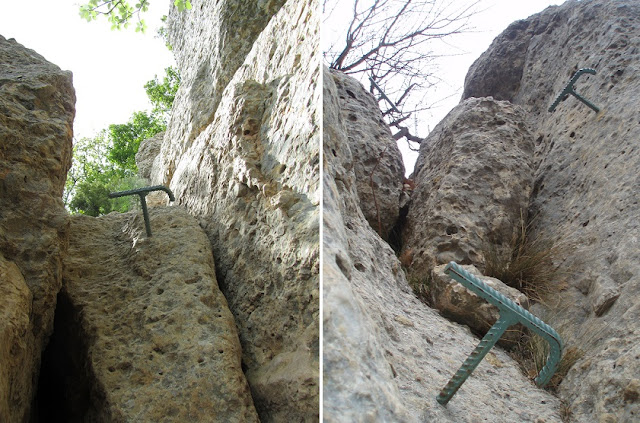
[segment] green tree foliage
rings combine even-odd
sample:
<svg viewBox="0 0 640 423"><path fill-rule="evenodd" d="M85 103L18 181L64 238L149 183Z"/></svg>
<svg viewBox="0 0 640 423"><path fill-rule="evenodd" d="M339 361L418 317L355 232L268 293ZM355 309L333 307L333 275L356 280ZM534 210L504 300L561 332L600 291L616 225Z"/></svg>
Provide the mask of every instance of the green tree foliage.
<svg viewBox="0 0 640 423"><path fill-rule="evenodd" d="M162 84L157 77L145 85L150 100L153 106L153 112L135 112L127 123L110 125L107 129L100 131L94 138L83 138L74 142L74 150L73 163L68 175L65 188L64 199L65 204L71 212L97 216L115 211L126 212L138 201L135 197L123 197L115 199L107 198L110 192L127 190L141 186L145 183L137 178L137 167L135 161L135 156L142 141L166 129L166 122L180 79L179 74L172 68L167 68Z"/></svg>
<svg viewBox="0 0 640 423"><path fill-rule="evenodd" d="M128 188L134 183L133 172L124 170L115 166L107 160L110 148L107 130L103 130L93 138L84 138L74 142L74 151L73 164L68 174L65 189L64 199L67 206L72 213L80 213L95 216L106 214L112 211L127 211L131 206L130 198L123 198L112 200L108 198L108 193Z"/></svg>
<svg viewBox="0 0 640 423"><path fill-rule="evenodd" d="M79 11L81 17L89 22L95 20L100 16L105 16L111 24L112 30L125 28L129 27L132 19L137 16L136 32L144 32L146 29L146 25L143 19L141 19L141 13L147 12L149 5L149 0L138 0L133 6L128 0L89 0L88 3L81 5ZM180 12L186 10L193 8L189 0L175 0L174 4Z"/></svg>
<svg viewBox="0 0 640 423"><path fill-rule="evenodd" d="M153 80L147 82L144 87L149 98L153 106L153 112L161 116L166 120L170 111L180 83L180 76L178 71L171 67L165 68L165 75L161 83L156 76Z"/></svg>
<svg viewBox="0 0 640 423"><path fill-rule="evenodd" d="M129 171L135 174L137 171L137 167L135 163L135 156L142 141L166 129L166 123L155 114L148 114L145 112L135 112L129 122L122 124L114 124L109 126L108 135L110 143L107 159L117 168L125 172Z"/></svg>

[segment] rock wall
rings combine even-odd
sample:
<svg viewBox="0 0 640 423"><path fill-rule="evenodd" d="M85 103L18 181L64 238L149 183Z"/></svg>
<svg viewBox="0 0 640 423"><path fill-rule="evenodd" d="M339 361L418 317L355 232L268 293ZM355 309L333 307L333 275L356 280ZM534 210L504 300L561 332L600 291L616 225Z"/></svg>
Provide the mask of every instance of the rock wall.
<svg viewBox="0 0 640 423"><path fill-rule="evenodd" d="M474 372L446 408L436 402L435 397L479 341L466 327L450 322L418 300L409 287L399 261L390 247L374 231L364 217L357 192L353 153L348 138L348 126L344 121L339 94L331 74L324 71L323 118L323 374L323 399L324 421L332 422L373 421L436 422L464 422L485 421L488 415L493 422L536 421L558 422L560 405L558 400L545 391L535 388L521 372L515 362L500 349L493 350Z"/></svg>
<svg viewBox="0 0 640 423"><path fill-rule="evenodd" d="M337 71L330 71L337 89L344 122L353 159L357 193L360 200L360 207L370 225L385 239L389 239L390 232L395 228L399 215L399 206L405 172L401 154L388 126L383 120L377 101L357 80Z"/></svg>
<svg viewBox="0 0 640 423"><path fill-rule="evenodd" d="M154 236L147 238L140 212L114 213L98 218L74 216L71 221L68 255L65 260L63 285L56 314L56 329L44 358L42 379L47 383L40 391L40 421L176 421L258 422L257 416L241 364L241 350L234 319L216 281L213 260L208 238L195 219L179 206L150 209L150 220Z"/></svg>
<svg viewBox="0 0 640 423"><path fill-rule="evenodd" d="M236 320L243 352L242 360L261 421L305 421L318 419L319 293L319 142L320 124L319 57L318 50L319 30L318 3L312 0L291 2L265 2L203 1L186 14L171 13L169 28L182 79L162 147L151 172L152 182L170 186L180 204L199 219L210 239L216 263L217 278Z"/></svg>
<svg viewBox="0 0 640 423"><path fill-rule="evenodd" d="M535 230L538 234L556 239L567 248L559 248L554 259L563 276L557 283L568 286L545 311L552 325L561 328L568 344L584 350L584 356L572 369L560 387L561 397L566 400L576 421L635 421L640 415L638 388L640 331L637 323L640 318L640 265L638 200L640 155L638 144L640 129L636 103L640 90L640 3L629 0L570 1L511 25L472 66L466 80L464 96L492 96L511 100L525 110L536 138L535 179L531 202L531 214L537 216ZM597 75L583 75L575 85L576 90L602 110L596 113L570 95L553 113L546 111L577 69L594 68Z"/></svg>
<svg viewBox="0 0 640 423"><path fill-rule="evenodd" d="M22 46L12 39L0 37L0 188L0 421L25 422L29 420L30 408L38 378L41 352L52 330L57 294L61 286L62 270L62 257L66 251L68 218L61 199L67 171L71 164L72 125L75 113L75 97L71 73L63 71L33 51Z"/></svg>
<svg viewBox="0 0 640 423"><path fill-rule="evenodd" d="M414 258L410 268L412 273L429 273L435 266L453 261L461 264L473 264L484 271L485 253L491 249L507 247L520 225L521 218L526 217L533 180L533 161L534 141L523 111L509 103L488 98L471 98L453 109L434 129L422 144L414 172L415 187L403 235L403 249Z"/></svg>

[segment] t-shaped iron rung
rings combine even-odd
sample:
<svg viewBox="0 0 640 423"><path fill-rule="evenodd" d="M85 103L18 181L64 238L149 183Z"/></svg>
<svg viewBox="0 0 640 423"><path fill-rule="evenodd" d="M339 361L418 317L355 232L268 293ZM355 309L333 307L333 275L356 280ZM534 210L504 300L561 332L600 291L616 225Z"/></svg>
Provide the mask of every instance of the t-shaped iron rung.
<svg viewBox="0 0 640 423"><path fill-rule="evenodd" d="M549 343L550 351L545 365L539 374L535 379L535 383L540 387L545 386L549 381L555 372L560 359L563 346L560 336L554 329L502 294L489 286L481 280L468 272L455 262L450 262L445 268L445 272L468 289L499 309L500 317L492 327L439 394L436 399L441 404L446 405L452 397L499 339L509 326L520 323L539 335Z"/></svg>
<svg viewBox="0 0 640 423"><path fill-rule="evenodd" d="M597 113L598 113L600 109L592 103L581 96L575 91L574 85L580 76L585 73L596 75L596 71L594 69L586 68L582 68L577 71L567 85L553 103L548 110L549 112L553 112L559 103L563 100L570 94L574 96Z"/></svg>
<svg viewBox="0 0 640 423"><path fill-rule="evenodd" d="M161 190L166 192L168 195L171 202L175 201L175 198L173 194L170 189L164 186L158 185L159 186L144 187L125 191L117 192L112 193L108 194L109 198L113 198L132 195L139 195L141 203L147 236L151 237L152 235L149 218L145 196L149 193L153 191L157 191Z"/></svg>

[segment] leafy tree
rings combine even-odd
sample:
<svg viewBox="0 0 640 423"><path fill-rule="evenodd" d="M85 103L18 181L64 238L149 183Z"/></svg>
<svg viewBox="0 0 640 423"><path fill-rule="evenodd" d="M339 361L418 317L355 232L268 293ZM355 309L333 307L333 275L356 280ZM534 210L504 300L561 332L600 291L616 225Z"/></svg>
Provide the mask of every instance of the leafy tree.
<svg viewBox="0 0 640 423"><path fill-rule="evenodd" d="M110 145L107 158L119 169L125 172L129 171L134 174L138 171L135 161L135 156L142 141L166 129L166 123L154 114L148 114L145 112L135 112L129 122L122 124L114 124L109 126L108 135L110 141Z"/></svg>
<svg viewBox="0 0 640 423"><path fill-rule="evenodd" d="M148 10L149 4L149 0L139 0L132 6L128 0L90 0L85 4L80 6L79 12L81 17L89 22L95 20L100 16L105 16L112 25L112 30L119 30L123 28L128 28L134 16L137 17L136 32L144 32L146 29L146 25L143 19L139 16ZM181 11L191 9L192 6L189 0L175 0L174 5Z"/></svg>
<svg viewBox="0 0 640 423"><path fill-rule="evenodd" d="M144 184L137 177L137 167L135 161L135 156L142 141L166 129L166 122L180 79L178 72L171 68L166 68L163 83L158 82L158 77L144 85L153 107L153 112L135 112L127 123L110 125L107 129L100 131L94 138L85 138L74 141L73 165L68 174L63 200L71 213L79 213L96 216L115 211L126 212L136 203L136 198L124 197L113 199L107 198L110 192L128 190Z"/></svg>
<svg viewBox="0 0 640 423"><path fill-rule="evenodd" d="M475 7L480 1L455 2L451 0L354 0L347 2L340 0L323 0L324 26L330 29L345 11L345 5L350 5L350 19L344 28L336 28L341 35L325 48L324 57L329 67L349 74L360 75L362 80L369 80L371 92L378 97L386 122L397 130L393 137L397 140L404 138L410 141L419 142L423 139L411 133L405 125L408 119L432 107L426 100L426 93L436 82L434 60L437 56L433 46L436 41L442 41L467 30L469 18L476 13Z"/></svg>
<svg viewBox="0 0 640 423"><path fill-rule="evenodd" d="M180 76L177 70L172 67L165 68L165 75L161 84L156 76L153 80L147 82L144 87L149 98L153 106L153 112L161 116L166 120L170 111L180 83Z"/></svg>
<svg viewBox="0 0 640 423"><path fill-rule="evenodd" d="M132 172L117 168L106 159L110 148L106 130L103 130L93 138L83 138L74 142L74 149L73 164L67 176L64 197L65 203L72 213L79 213L96 216L114 211L127 211L131 206L131 198L108 199L108 193L130 188L135 183Z"/></svg>

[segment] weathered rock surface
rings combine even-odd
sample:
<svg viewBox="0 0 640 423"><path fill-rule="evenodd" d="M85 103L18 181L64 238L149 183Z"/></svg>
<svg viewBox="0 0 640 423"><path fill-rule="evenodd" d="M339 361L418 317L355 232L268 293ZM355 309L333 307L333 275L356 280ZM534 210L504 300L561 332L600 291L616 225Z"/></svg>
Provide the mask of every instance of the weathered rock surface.
<svg viewBox="0 0 640 423"><path fill-rule="evenodd" d="M135 156L135 160L138 170L138 176L145 179L150 180L154 161L160 152L165 133L164 131L163 131L145 140L140 144L139 149Z"/></svg>
<svg viewBox="0 0 640 423"><path fill-rule="evenodd" d="M0 267L2 275L0 284L0 421L15 422L28 421L31 403L37 381L41 352L52 330L56 297L61 285L62 257L66 249L68 218L61 199L67 171L71 163L72 126L75 110L75 95L71 81L71 73L62 71L35 52L0 36Z"/></svg>
<svg viewBox="0 0 640 423"><path fill-rule="evenodd" d="M47 418L62 421L148 421L181 422L192 421L249 422L258 420L241 364L241 350L234 319L216 282L213 260L208 238L195 219L179 206L149 210L154 235L147 238L141 213L111 214L98 218L75 216L71 219L69 251L64 264L64 280L56 316L56 330L44 359L43 377L51 381L41 400L52 402L50 409L40 410Z"/></svg>
<svg viewBox="0 0 640 423"><path fill-rule="evenodd" d="M387 124L383 121L381 112L375 99L358 81L338 71L330 71L338 92L343 118L354 163L354 170L356 177L356 187L360 203L360 207L370 225L386 240L396 224L399 214L399 202L403 186L404 168L401 154Z"/></svg>
<svg viewBox="0 0 640 423"><path fill-rule="evenodd" d="M467 78L465 95L499 96L502 89L489 81L502 81L521 67L521 76L505 96L526 110L537 141L535 182L532 198L532 213L537 215L535 233L557 239L573 248L560 249L553 261L565 276L569 288L557 295L557 302L546 311L552 326L560 327L568 345L582 349L585 355L573 368L560 386L560 394L567 402L576 421L634 421L640 417L640 402L631 392L634 379L639 375L640 315L640 264L638 204L640 153L638 145L640 130L636 100L640 94L640 3L631 0L591 1L570 1L514 24L500 36L472 67ZM598 115L571 95L552 113L546 111L577 69L587 67L596 69L597 75L583 75L575 85L580 94L601 108ZM523 48L512 49L517 44Z"/></svg>
<svg viewBox="0 0 640 423"><path fill-rule="evenodd" d="M211 124L226 87L253 47L256 40L272 18L287 0L256 1L252 0L236 0L208 1L204 0L187 13L178 12L176 8L171 8L167 23L169 39L180 72L181 82L179 90L174 101L174 110L181 110L181 115L174 114L167 131L167 136L173 140L171 145L172 149L181 148L175 153L178 157L183 154L197 135ZM170 161L157 169L167 172L164 178L171 178L176 165L175 161ZM165 155L160 158L174 159Z"/></svg>
<svg viewBox="0 0 640 423"><path fill-rule="evenodd" d="M217 277L238 325L247 377L261 421L306 421L318 419L319 329L319 140L320 124L319 57L318 53L319 21L317 1L291 1L285 2L257 2L205 1L185 15L173 14L170 18L171 41L176 52L182 80L162 148L152 169L152 183L170 186L178 202L199 218L210 239L216 263ZM235 62L234 66L218 65L220 60ZM256 31L244 27L257 26L260 21L263 29Z"/></svg>
<svg viewBox="0 0 640 423"><path fill-rule="evenodd" d="M436 395L479 342L465 327L450 322L418 300L409 288L400 264L390 247L371 228L359 207L360 202L356 190L353 158L340 108L339 95L329 71L324 72L323 146L324 150L323 197L323 345L324 419L328 422L389 421L416 422L430 421L445 422L469 422L482 421L505 422L560 422L559 401L548 393L537 388L521 374L516 363L500 349L494 349L465 383L446 408L435 402Z"/></svg>
<svg viewBox="0 0 640 423"><path fill-rule="evenodd" d="M445 265L439 265L434 268L431 274L430 292L432 299L431 304L442 313L445 317L461 324L467 325L472 331L480 336L484 336L499 318L499 309L467 289L444 272ZM527 296L516 289L508 286L498 279L484 276L472 265L462 266L472 274L477 276L489 286L501 293L526 309L530 308ZM499 340L499 344L508 347L512 347L520 341L522 330L522 326L518 325L510 328Z"/></svg>
<svg viewBox="0 0 640 423"><path fill-rule="evenodd" d="M509 103L488 98L472 98L458 105L434 129L422 144L414 173L415 187L403 235L403 249L412 253L411 274L428 274L435 266L453 261L459 264L473 264L482 271L485 263L485 252L489 249L509 246L515 232L520 226L520 219L526 216L533 180L533 160L534 142L523 111Z"/></svg>

